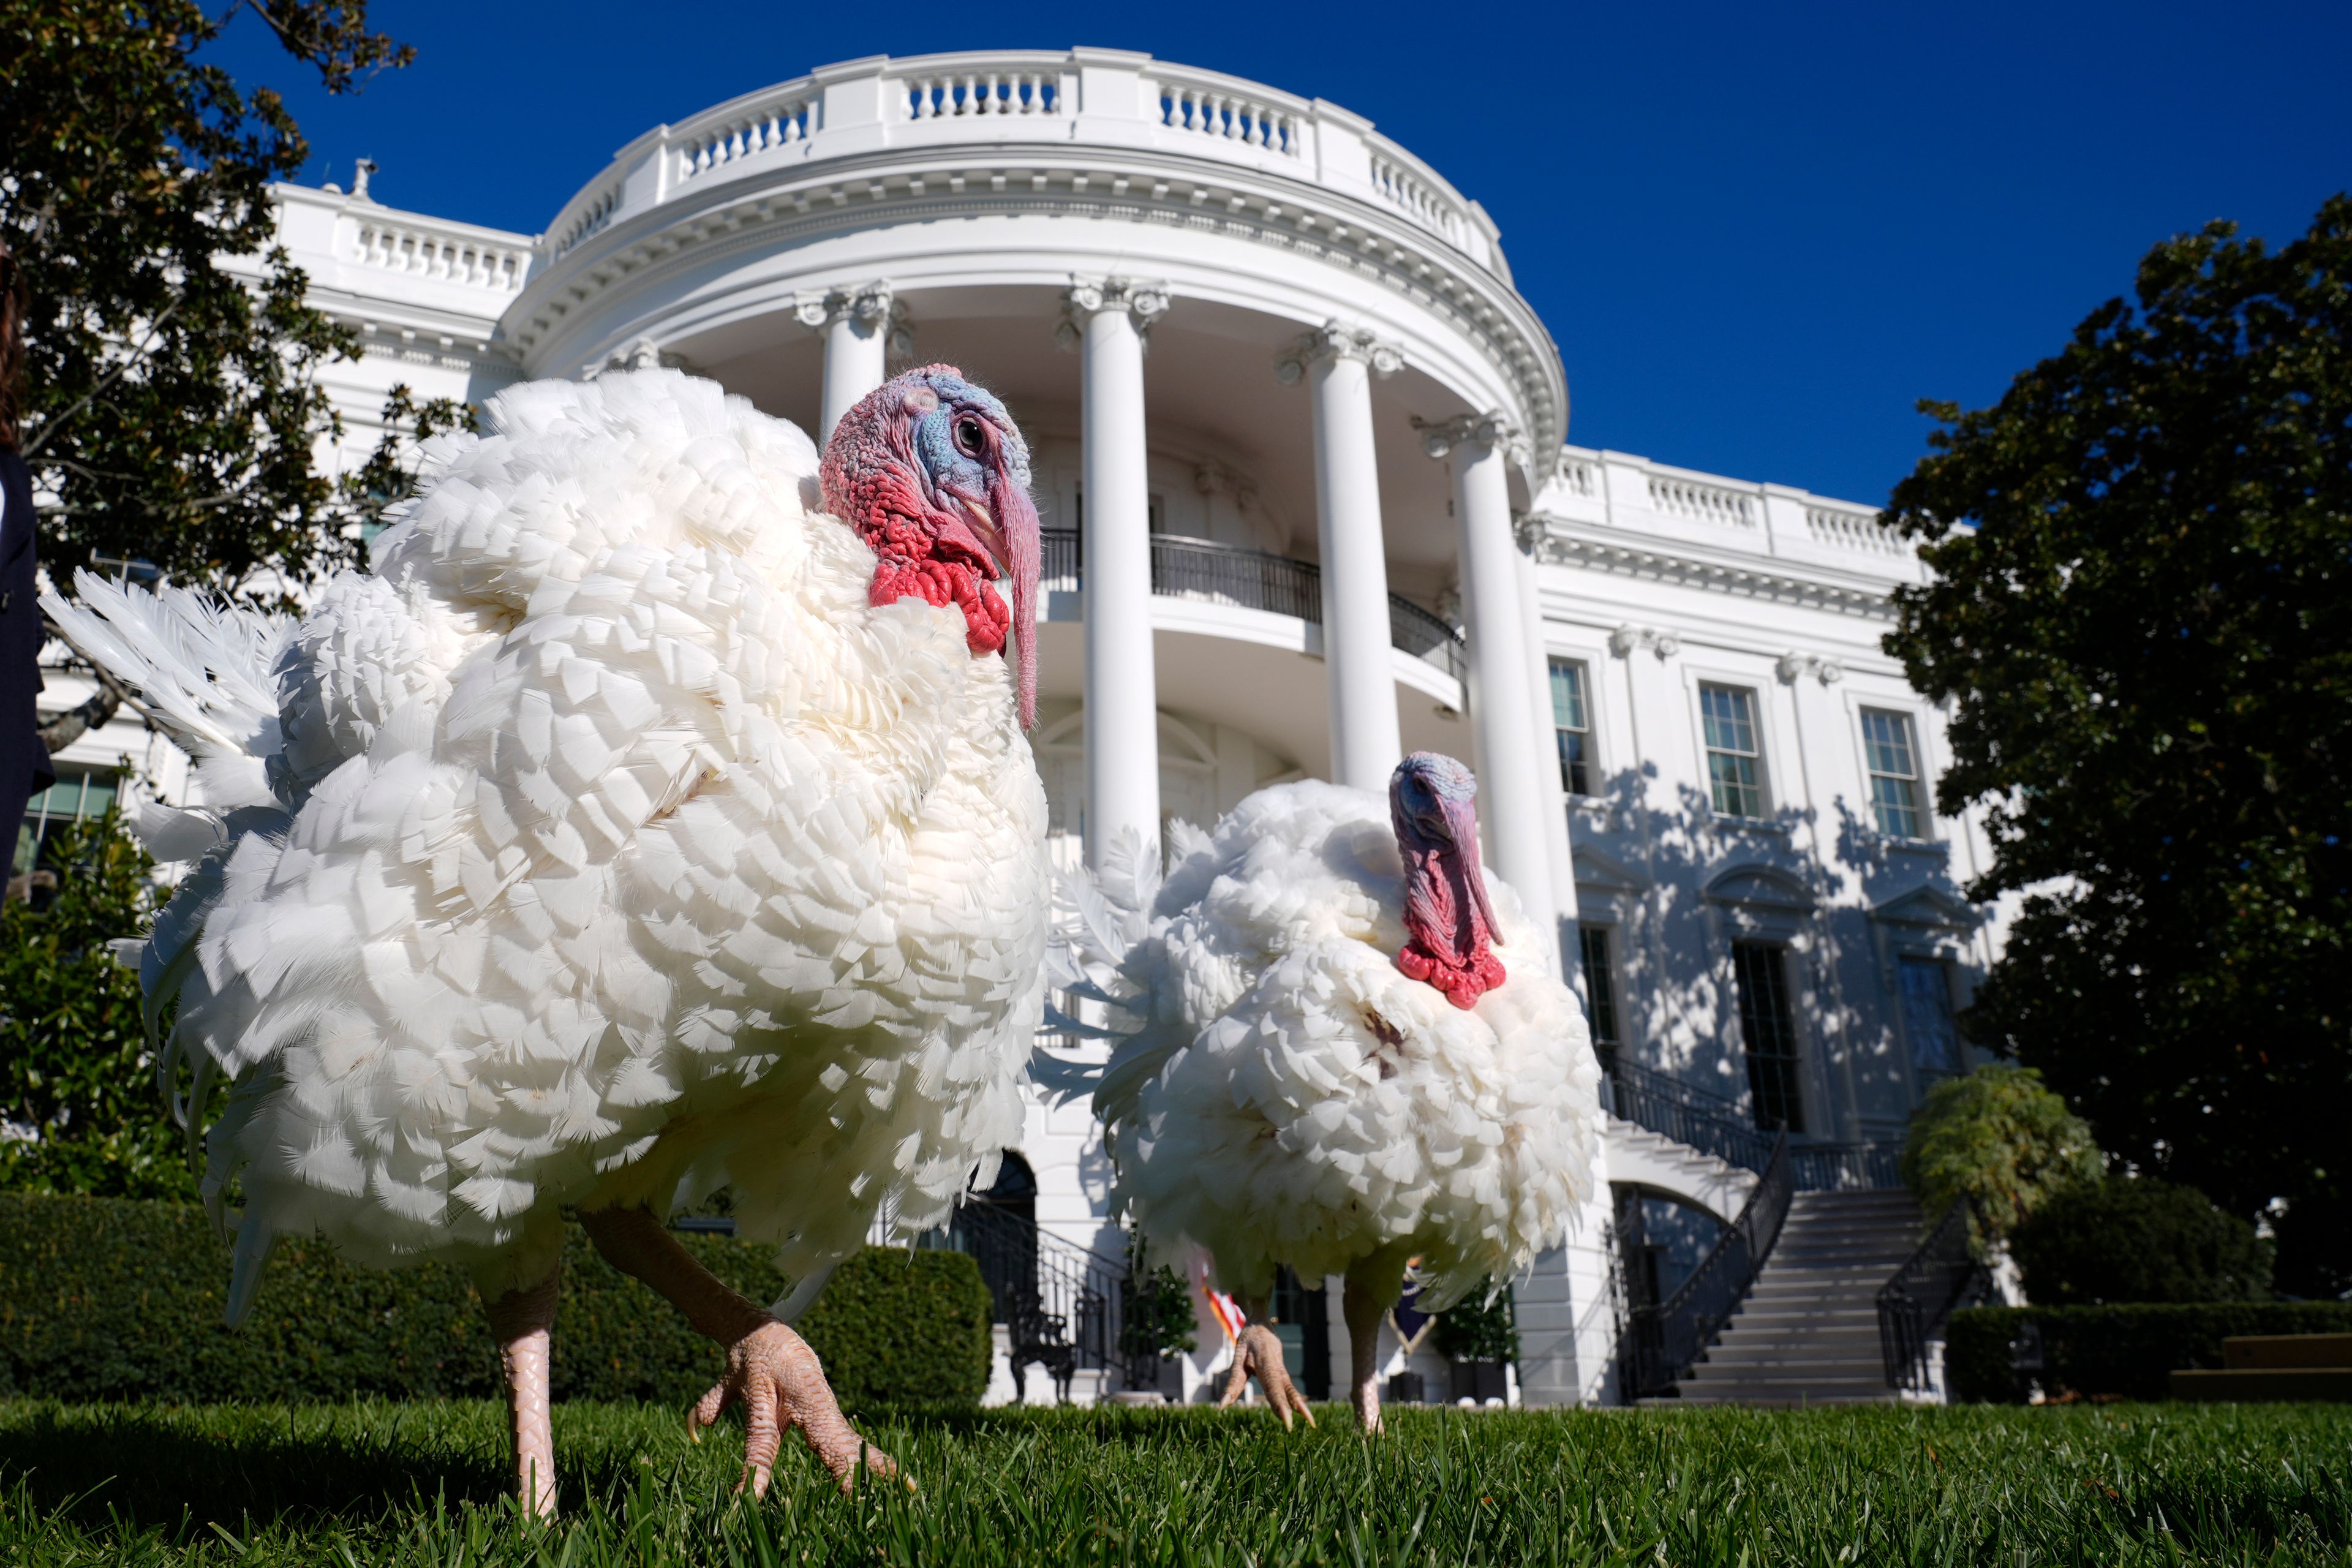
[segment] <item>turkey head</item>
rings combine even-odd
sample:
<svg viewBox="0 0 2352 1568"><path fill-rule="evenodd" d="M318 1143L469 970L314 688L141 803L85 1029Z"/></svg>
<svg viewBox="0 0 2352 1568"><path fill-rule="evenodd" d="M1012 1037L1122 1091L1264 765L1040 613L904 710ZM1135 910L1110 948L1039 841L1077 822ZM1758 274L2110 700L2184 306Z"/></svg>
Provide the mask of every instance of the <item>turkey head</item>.
<svg viewBox="0 0 2352 1568"><path fill-rule="evenodd" d="M1391 817L1404 867L1404 919L1409 939L1394 961L1402 973L1433 985L1461 1009L1471 1009L1485 993L1502 984L1507 973L1490 948L1496 921L1483 882L1477 838L1475 775L1455 758L1423 751L1408 755L1391 776L1390 797Z"/></svg>
<svg viewBox="0 0 2352 1568"><path fill-rule="evenodd" d="M975 657L1002 653L1009 637L1013 645L1022 726L1034 727L1035 695L1035 604L1041 550L1039 518L1029 492L1030 470L1026 444L1002 402L949 365L935 364L905 372L868 395L841 417L824 452L820 479L825 509L851 524L878 557L870 602L882 606L911 595L940 607L953 604L965 615L970 649ZM997 587L1009 579L1012 601L1009 610Z"/></svg>

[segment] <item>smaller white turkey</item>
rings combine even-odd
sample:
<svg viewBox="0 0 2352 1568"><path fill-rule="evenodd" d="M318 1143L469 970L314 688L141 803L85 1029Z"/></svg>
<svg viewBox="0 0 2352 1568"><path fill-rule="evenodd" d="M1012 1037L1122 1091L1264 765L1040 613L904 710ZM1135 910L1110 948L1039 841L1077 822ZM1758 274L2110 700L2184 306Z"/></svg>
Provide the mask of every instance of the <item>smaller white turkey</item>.
<svg viewBox="0 0 2352 1568"><path fill-rule="evenodd" d="M1253 1322L1260 1321L1279 1264L1308 1281L1343 1274L1356 1413L1364 1431L1379 1432L1377 1325L1415 1258L1425 1309L1443 1310L1485 1281L1502 1282L1563 1237L1568 1217L1589 1193L1600 1118L1597 1068L1578 999L1559 977L1550 936L1527 922L1510 889L1482 877L1471 773L1453 758L1421 752L1397 767L1387 800L1318 781L1278 785L1250 795L1209 834L1175 823L1167 877L1130 837L1096 874L1066 878L1048 978L1067 994L1108 1009L1109 1027L1056 1015L1064 1030L1112 1041L1108 1062L1088 1065L1041 1055L1034 1076L1070 1100L1091 1089L1116 1173L1114 1201L1166 1261L1196 1244Z"/></svg>

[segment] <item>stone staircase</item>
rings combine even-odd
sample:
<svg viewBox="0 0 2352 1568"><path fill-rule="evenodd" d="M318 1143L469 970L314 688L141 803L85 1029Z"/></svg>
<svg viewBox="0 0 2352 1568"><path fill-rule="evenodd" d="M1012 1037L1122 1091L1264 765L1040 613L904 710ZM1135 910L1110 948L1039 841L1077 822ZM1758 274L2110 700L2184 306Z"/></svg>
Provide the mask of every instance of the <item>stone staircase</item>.
<svg viewBox="0 0 2352 1568"><path fill-rule="evenodd" d="M1893 1403L1897 1396L1885 1380L1874 1296L1920 1243L1918 1205L1906 1189L1801 1193L1793 1198L1782 1232L1751 1292L1692 1375L1677 1385L1680 1404L1775 1405Z"/></svg>

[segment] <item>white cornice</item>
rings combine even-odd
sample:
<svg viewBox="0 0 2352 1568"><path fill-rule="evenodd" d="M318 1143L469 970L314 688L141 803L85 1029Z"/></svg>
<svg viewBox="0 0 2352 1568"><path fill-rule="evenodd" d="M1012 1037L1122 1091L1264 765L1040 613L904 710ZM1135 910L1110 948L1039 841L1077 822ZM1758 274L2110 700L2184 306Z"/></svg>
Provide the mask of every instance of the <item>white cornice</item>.
<svg viewBox="0 0 2352 1568"><path fill-rule="evenodd" d="M1591 530L1563 520L1545 518L1535 554L1538 562L1842 614L1890 624L1895 617L1887 583L1813 567L1800 576L1769 557L1745 557L1727 552L1711 552L1686 545Z"/></svg>
<svg viewBox="0 0 2352 1568"><path fill-rule="evenodd" d="M855 230L983 216L1030 214L1186 227L1279 247L1375 279L1445 322L1517 387L1538 452L1558 453L1567 395L1549 334L1531 309L1506 282L1420 231L1371 205L1306 181L1222 164L1205 168L1150 149L1062 144L998 145L973 149L949 164L939 147L747 171L734 179L721 178L599 231L535 275L504 316L505 332L532 359L562 334L564 320L610 295L629 296L730 256ZM566 344L559 359L594 352L600 344Z"/></svg>

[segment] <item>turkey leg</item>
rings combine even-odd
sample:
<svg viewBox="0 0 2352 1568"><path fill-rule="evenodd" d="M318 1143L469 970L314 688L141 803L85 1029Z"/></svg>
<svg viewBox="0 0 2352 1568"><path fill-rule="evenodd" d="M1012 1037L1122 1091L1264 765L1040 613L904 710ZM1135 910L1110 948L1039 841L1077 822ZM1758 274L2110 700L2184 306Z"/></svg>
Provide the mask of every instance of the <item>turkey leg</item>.
<svg viewBox="0 0 2352 1568"><path fill-rule="evenodd" d="M707 1271L647 1209L634 1206L585 1211L579 1216L592 1241L609 1263L656 1289L683 1312L694 1329L726 1348L728 1373L689 1413L689 1428L698 1437L730 1404L743 1403L747 1419L745 1467L737 1491L748 1485L755 1498L765 1495L784 1432L795 1426L845 1493L851 1490L861 1464L879 1478L898 1475L898 1467L887 1456L867 1445L845 1419L822 1373L817 1356L794 1331Z"/></svg>
<svg viewBox="0 0 2352 1568"><path fill-rule="evenodd" d="M1354 1264L1344 1278L1343 1315L1349 1337L1353 1379L1352 1400L1361 1429L1367 1436L1383 1433L1378 1382L1380 1324L1389 1304L1396 1300L1403 1279L1403 1264L1378 1255Z"/></svg>
<svg viewBox="0 0 2352 1568"><path fill-rule="evenodd" d="M487 1315L498 1343L514 1444L520 1500L525 1510L541 1519L552 1519L557 1510L551 1431L550 1381L551 1334L558 1300L559 1265L536 1284L507 1293L487 1303Z"/></svg>
<svg viewBox="0 0 2352 1568"><path fill-rule="evenodd" d="M1231 1370L1217 1407L1227 1408L1241 1396L1250 1377L1255 1375L1286 1430L1293 1430L1294 1414L1312 1427L1317 1425L1306 1400L1288 1375L1280 1340L1265 1323L1265 1300L1235 1298L1246 1322L1236 1337Z"/></svg>

